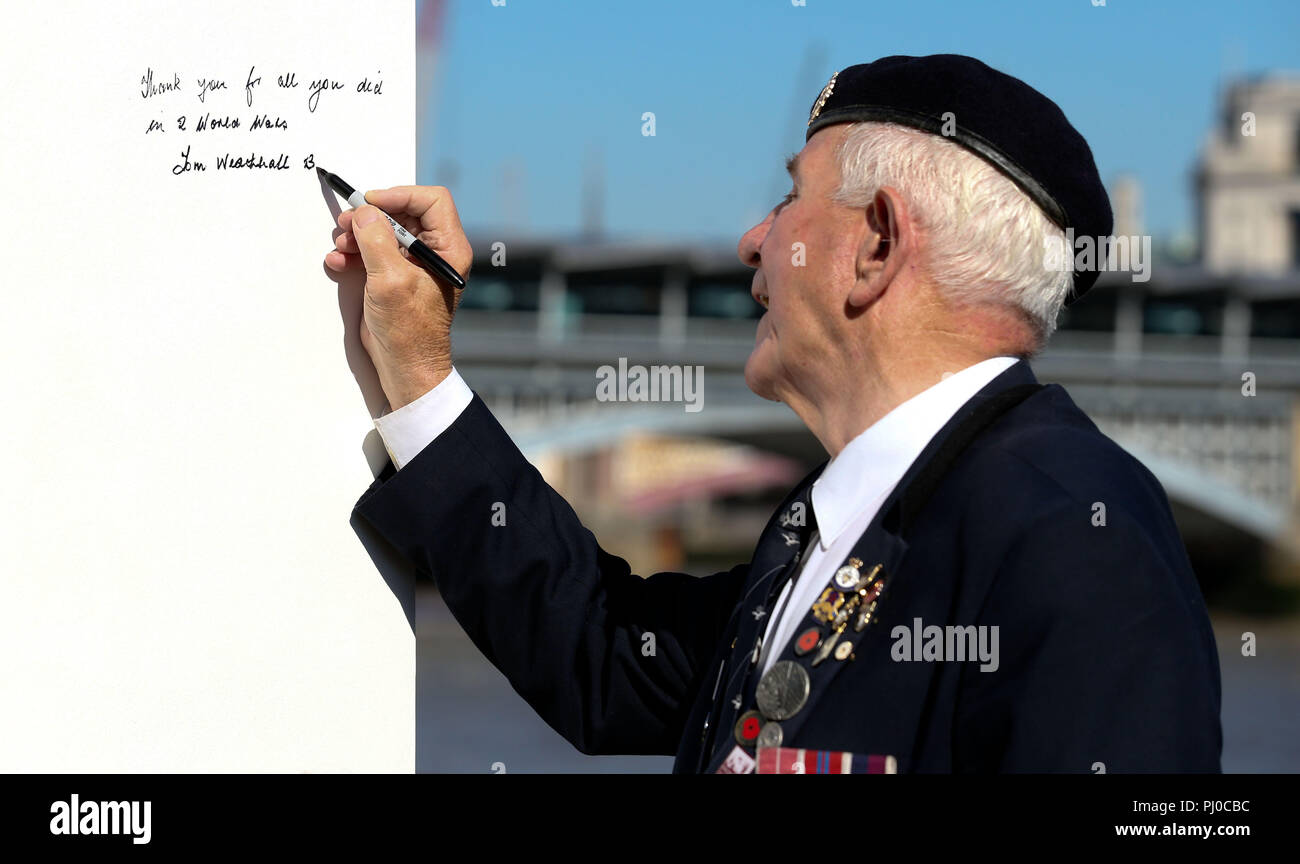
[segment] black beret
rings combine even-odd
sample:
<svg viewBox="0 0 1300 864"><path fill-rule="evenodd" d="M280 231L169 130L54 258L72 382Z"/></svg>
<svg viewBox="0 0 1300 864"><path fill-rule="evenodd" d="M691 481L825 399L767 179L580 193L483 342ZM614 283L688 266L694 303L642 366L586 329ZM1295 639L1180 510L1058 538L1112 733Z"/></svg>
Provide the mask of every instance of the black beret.
<svg viewBox="0 0 1300 864"><path fill-rule="evenodd" d="M1111 206L1088 144L1055 103L1022 81L964 55L942 54L925 56L888 56L867 64L854 65L837 72L819 94L810 111L806 140L827 125L867 121L894 122L946 137L989 162L1021 188L1062 229L1073 228L1075 237L1109 237L1114 226ZM1098 275L1096 268L1074 273L1073 288L1065 302L1068 306L1092 287Z"/></svg>

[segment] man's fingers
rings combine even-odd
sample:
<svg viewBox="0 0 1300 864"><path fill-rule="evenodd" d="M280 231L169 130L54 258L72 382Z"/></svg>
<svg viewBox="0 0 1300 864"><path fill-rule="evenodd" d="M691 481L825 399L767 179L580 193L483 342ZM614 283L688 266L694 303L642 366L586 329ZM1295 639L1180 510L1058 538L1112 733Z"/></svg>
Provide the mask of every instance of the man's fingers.
<svg viewBox="0 0 1300 864"><path fill-rule="evenodd" d="M381 190L370 190L365 197L368 202L383 209L447 261L462 276L467 275L472 264L472 252L450 193L444 186L397 186Z"/></svg>
<svg viewBox="0 0 1300 864"><path fill-rule="evenodd" d="M335 239L336 252L331 254L341 254L360 260L360 250L355 238L351 233L341 233ZM399 246L399 252L405 260L411 260L411 257L407 249Z"/></svg>
<svg viewBox="0 0 1300 864"><path fill-rule="evenodd" d="M380 190L371 190L365 193L365 201L380 208L394 217L400 219L400 215L408 215L417 220L423 231L434 227L436 214L430 212L437 203L438 197L434 192L434 187L406 186L398 186ZM426 213L430 221L425 223Z"/></svg>
<svg viewBox="0 0 1300 864"><path fill-rule="evenodd" d="M391 225L380 210L371 205L363 205L355 210L352 220L351 233L365 266L368 275L378 275L394 272L401 266L404 260Z"/></svg>
<svg viewBox="0 0 1300 864"><path fill-rule="evenodd" d="M451 227L460 228L459 218L449 192L444 186L397 186L386 189L368 191L365 196L367 202L380 208L398 218L399 212L418 220L421 230L429 231L437 229L445 230Z"/></svg>
<svg viewBox="0 0 1300 864"><path fill-rule="evenodd" d="M347 270L353 261L357 256L350 256L337 251L330 251L325 257L325 263L330 269L341 272Z"/></svg>
<svg viewBox="0 0 1300 864"><path fill-rule="evenodd" d="M335 239L336 248L341 252L349 254L359 254L360 250L353 234L345 231L339 234Z"/></svg>
<svg viewBox="0 0 1300 864"><path fill-rule="evenodd" d="M375 276L402 272L398 260L405 262L413 260L407 251L398 244L385 213L438 252L462 275L466 275L471 265L472 253L449 192L443 187L400 186L366 192L367 204L355 209L341 211L336 220L340 231L334 239L339 255L347 257L360 255L368 275Z"/></svg>

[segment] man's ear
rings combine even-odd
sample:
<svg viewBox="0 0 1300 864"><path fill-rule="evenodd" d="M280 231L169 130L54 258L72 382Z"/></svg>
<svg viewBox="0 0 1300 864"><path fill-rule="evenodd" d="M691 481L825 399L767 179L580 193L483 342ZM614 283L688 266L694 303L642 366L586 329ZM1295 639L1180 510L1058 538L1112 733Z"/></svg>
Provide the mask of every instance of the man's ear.
<svg viewBox="0 0 1300 864"><path fill-rule="evenodd" d="M856 259L856 278L849 297L849 303L855 307L862 307L873 301L894 281L912 252L914 244L912 225L905 201L895 188L886 186L879 190L865 208L866 231Z"/></svg>

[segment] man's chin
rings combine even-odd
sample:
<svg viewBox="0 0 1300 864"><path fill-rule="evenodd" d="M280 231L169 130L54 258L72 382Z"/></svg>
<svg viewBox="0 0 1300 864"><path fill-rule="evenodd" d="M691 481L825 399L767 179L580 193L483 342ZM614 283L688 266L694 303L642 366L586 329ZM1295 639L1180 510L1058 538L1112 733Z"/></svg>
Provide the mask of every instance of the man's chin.
<svg viewBox="0 0 1300 864"><path fill-rule="evenodd" d="M777 402L781 401L776 394L775 379L767 365L760 360L756 356L761 349L756 347L746 364L744 371L745 383L750 390L760 397L768 400Z"/></svg>

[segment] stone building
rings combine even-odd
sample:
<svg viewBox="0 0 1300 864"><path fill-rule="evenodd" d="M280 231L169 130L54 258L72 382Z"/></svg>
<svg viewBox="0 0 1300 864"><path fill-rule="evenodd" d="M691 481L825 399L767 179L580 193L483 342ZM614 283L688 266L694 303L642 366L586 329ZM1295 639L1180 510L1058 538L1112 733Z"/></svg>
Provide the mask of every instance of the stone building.
<svg viewBox="0 0 1300 864"><path fill-rule="evenodd" d="M1220 107L1221 115L1206 144L1196 175L1202 263L1208 271L1219 274L1275 275L1300 269L1300 76L1269 75L1237 82L1227 88Z"/></svg>

